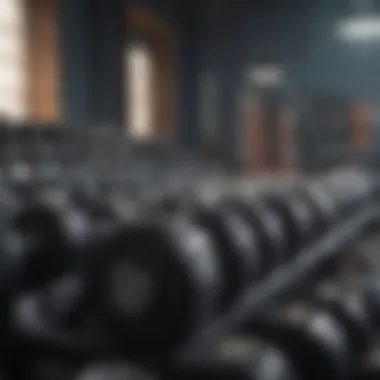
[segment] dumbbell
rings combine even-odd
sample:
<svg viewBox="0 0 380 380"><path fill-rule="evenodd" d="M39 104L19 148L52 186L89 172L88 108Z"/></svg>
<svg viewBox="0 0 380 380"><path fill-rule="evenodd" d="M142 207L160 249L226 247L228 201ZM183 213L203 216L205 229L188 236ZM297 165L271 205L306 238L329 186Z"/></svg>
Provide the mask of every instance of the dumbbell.
<svg viewBox="0 0 380 380"><path fill-rule="evenodd" d="M297 187L292 183L279 183L276 188L274 184L258 191L253 188L246 190L234 197L234 203L240 203L239 209L241 206L241 199L243 198L246 206L253 208L255 213L263 214L260 210L266 209L271 215L270 228L267 222L265 229L271 229L276 230L277 239L275 238L281 247L282 253L278 255L283 256L281 261L284 262L298 250L317 236L315 231L317 222L318 215L310 198L316 197L312 194L305 195L306 191L303 188ZM263 230L261 221L259 226L255 225L261 230ZM281 233L282 238L278 239ZM236 198L240 198L238 202ZM260 235L264 235L261 231ZM283 232L279 233L280 229Z"/></svg>
<svg viewBox="0 0 380 380"><path fill-rule="evenodd" d="M324 310L334 317L342 326L349 341L351 352L354 358L359 357L373 342L373 317L365 295L365 289L360 287L357 283L352 284L351 286L334 281L327 281L316 286L311 296L311 301L315 307Z"/></svg>
<svg viewBox="0 0 380 380"><path fill-rule="evenodd" d="M224 214L218 210L208 210L207 214L200 215L189 220L181 219L168 222L142 222L136 225L126 225L114 236L100 244L93 253L94 259L91 263L89 270L90 289L88 293L95 311L103 320L107 330L114 336L125 342L132 342L146 351L148 345L153 351L158 343L165 349L163 341L170 346L196 327L208 317L221 310L221 305L226 306L234 301L239 291L243 291L243 284L254 282L256 273L260 268L259 255L251 235L243 221L231 214ZM70 323L71 313L78 314L77 299L69 297L69 308L56 311L54 306L61 297L65 297L60 290L62 286L48 286L49 292L45 293L46 312L59 325ZM67 277L63 283L68 284Z"/></svg>
<svg viewBox="0 0 380 380"><path fill-rule="evenodd" d="M167 369L162 377L166 379L190 380L197 379L204 380L209 379L221 380L219 379L232 380L246 379L255 380L294 380L298 379L295 371L287 357L277 348L270 344L248 336L243 334L229 334L213 344L209 351L197 361L186 364L177 364Z"/></svg>
<svg viewBox="0 0 380 380"><path fill-rule="evenodd" d="M249 285L259 278L263 270L262 260L266 258L260 251L257 241L256 231L250 226L241 214L232 208L220 207L216 203L221 196L213 186L203 186L197 194L189 194L190 197L177 197L176 206L166 204L166 211L175 209L174 214L182 214L186 215L193 220L195 224L202 227L211 238L219 254L218 256L222 274L224 281L224 285L221 290L220 299L221 301L220 310L224 311L237 297Z"/></svg>
<svg viewBox="0 0 380 380"><path fill-rule="evenodd" d="M198 225L189 220L180 219L169 222L140 222L124 226L116 233L97 247L97 253L89 266L87 276L89 283L89 308L98 316L104 329L123 346L133 347L134 354L157 352L163 353L190 335L216 312L222 286L222 276L219 265L219 256L209 235Z"/></svg>
<svg viewBox="0 0 380 380"><path fill-rule="evenodd" d="M283 221L276 212L265 203L259 200L255 201L250 201L241 197L230 197L221 202L216 207L227 212L234 213L239 216L246 224L251 229L251 233L255 236L257 243L257 249L260 254L260 266L261 270L260 279L272 272L272 270L285 262L286 258L287 232Z"/></svg>
<svg viewBox="0 0 380 380"><path fill-rule="evenodd" d="M293 252L295 246L297 250L312 242L331 227L333 222L336 217L336 212L333 197L323 187L320 181L312 179L296 179L296 180L281 182L276 186L275 183L261 191L263 200L273 205L277 212L284 220L289 231L290 240L289 244Z"/></svg>
<svg viewBox="0 0 380 380"><path fill-rule="evenodd" d="M366 289L355 282L351 285L330 280L317 285L312 292L305 295L303 300L283 306L279 310L268 314L266 319L260 318L252 323L253 327L250 331L277 343L285 350L289 350L294 360L302 359L303 363L298 363L297 367L306 377L311 376L308 371L315 371L314 362L307 361L303 356L302 350L308 349L314 353L316 363L319 367L319 375L331 378L333 371L336 377L341 369L350 370L355 360L363 356L365 352L373 343L375 337L372 311L365 295Z"/></svg>
<svg viewBox="0 0 380 380"><path fill-rule="evenodd" d="M346 332L334 315L322 309L317 308L307 303L294 301L272 312L240 326L239 331L253 335L277 345L288 356L300 379L310 380L325 379L343 379L349 374L351 355L349 341Z"/></svg>
<svg viewBox="0 0 380 380"><path fill-rule="evenodd" d="M240 230L246 234L254 237L256 248L251 245L244 257L255 257L256 267L261 268L255 276L249 275L251 280L264 276L269 273L279 265L286 263L287 259L295 252L297 247L302 247L302 243L312 239L313 230L316 226L318 215L307 201L294 191L283 194L275 193L265 194L261 196L256 195L256 199L246 199L236 196L225 200L213 207L213 218L209 218L209 225L229 221L234 218L240 220ZM238 241L233 235L228 242L228 234L219 227L219 233L213 231L221 243L221 248L233 253L235 260L241 256L242 249L232 243ZM240 264L240 268L252 269L252 265L244 267ZM244 263L244 258L239 262Z"/></svg>
<svg viewBox="0 0 380 380"><path fill-rule="evenodd" d="M92 274L92 283L98 283L93 290L94 301L100 305L104 304L99 313L105 314L108 319L107 325L116 327L115 320L127 330L132 330L128 335L131 340L131 333L139 341L150 339L154 336L165 336L165 323L152 311L148 316L140 317L140 324L136 321L138 314L129 316L123 312L121 305L115 305L115 294L124 292L127 303L127 298L132 298L131 293L137 294L138 290L133 290L136 285L128 282L132 280L119 280L118 285L111 289L102 285L113 281L100 282L98 278L111 277L115 278L122 277L134 278L135 274L126 276L130 271L138 273L140 266L143 272L148 272L146 277L154 279L150 281L177 283L171 290L169 285L157 285L153 287L159 290L163 287L167 287L172 291L177 291L183 286L189 286L188 290L184 290L183 294L194 291L199 292L199 286L206 295L211 293L203 288L202 282L196 285L196 280L199 274L192 274L187 276L195 279L193 283L181 285L182 272L193 273L201 270L196 267L191 267L181 258L191 244L187 239L192 239L202 231L202 235L207 234L207 246L212 245L213 249L212 255L203 253L208 249L202 244L191 253L197 258L201 255L210 262L207 266L217 274L222 279L217 287L215 281L207 281L218 289L218 297L213 293L212 299L217 298L218 304L223 306L218 311L224 311L248 285L254 283L259 277L262 266L263 255L256 243L255 231L242 214L236 210L217 206L199 209L190 216L186 223L183 219L171 221L169 229L165 230L157 226L149 228L126 230L120 233L120 237L113 242L112 248L104 247L103 249L114 253L101 255L101 259L96 266L95 274ZM175 304L170 303L160 307L166 324L176 315L168 306ZM164 271L164 267L173 260L175 261L167 275L160 278L153 271ZM168 245L172 243L174 233L176 244L165 250L164 242L169 239ZM109 266L125 275L111 276ZM159 265L155 260L157 253L161 252L162 261ZM182 296L181 301L185 304L189 304L188 297ZM122 261L129 263L127 268L132 267L123 271ZM141 303L145 297L141 296L136 298ZM175 310L180 311L181 307L171 306ZM136 273L137 278L145 276ZM123 240L128 248L123 248ZM174 332L175 323L171 325ZM162 227L165 223L157 223ZM118 327L119 332L124 328ZM173 314L167 317L166 313ZM173 303L175 297L171 296ZM175 266L182 265L179 269ZM202 311L202 306L197 308ZM177 243L181 238L181 244ZM175 331L173 335L179 335ZM155 245L151 243L157 241ZM176 231L182 225L181 229Z"/></svg>
<svg viewBox="0 0 380 380"><path fill-rule="evenodd" d="M69 252L67 242L63 238L63 227L64 216L69 216L71 210L69 209L68 204L64 199L58 200L55 205L49 205L50 199L45 198L42 202L38 199L28 200L21 203L19 208L13 215L10 221L10 228L32 242L24 254L25 266L25 285L34 287L42 284L49 279L68 269L67 256ZM75 234L79 226L79 215L72 215L67 222L68 228L76 229Z"/></svg>
<svg viewBox="0 0 380 380"><path fill-rule="evenodd" d="M286 249L288 258L293 256L297 251L312 241L315 236L314 225L315 227L315 215L313 210L303 197L301 197L295 190L278 193L274 192L266 194L263 194L262 201L268 204L278 215L283 221L287 230L288 242Z"/></svg>
<svg viewBox="0 0 380 380"><path fill-rule="evenodd" d="M148 345L153 351L158 343L164 350L163 340L170 346L176 341L183 339L184 331L193 329L202 321L219 309L211 310L215 304L219 305L233 302L244 283L254 282L256 272L260 267L260 252L255 250L255 245L247 245L241 238L241 233L247 231L248 243L252 243L252 230L248 230L247 223L234 214L219 210L211 209L191 221L177 220L170 224L160 223L152 225L142 225L131 228L127 226L110 240L106 240L96 248L96 257L89 270L90 289L89 294L95 313L100 315L106 328L114 336L125 342L133 342L137 346L141 343L141 350L145 350ZM229 251L223 245L223 239L229 239L236 249ZM54 303L49 301L44 303L51 307ZM231 235L222 236L225 231Z"/></svg>
<svg viewBox="0 0 380 380"><path fill-rule="evenodd" d="M6 223L7 231L3 236L20 236L24 251L18 255L22 263L24 282L24 287L37 287L69 270L75 265L85 262L91 253L92 246L112 229L111 220L106 218L100 211L106 213L106 209L100 210L91 199L80 199L68 189L59 187L55 188L42 188L30 197L18 197ZM103 223L104 219L108 223Z"/></svg>
<svg viewBox="0 0 380 380"><path fill-rule="evenodd" d="M315 218L313 230L316 236L319 236L323 233L327 232L329 228L331 228L337 220L338 216L336 206L334 203L334 199L326 190L320 182L315 181L305 180L295 186L295 190L307 203L311 209Z"/></svg>
<svg viewBox="0 0 380 380"><path fill-rule="evenodd" d="M380 322L380 283L379 279L380 267L380 261L378 258L378 239L374 236L363 237L363 241L351 248L347 248L343 255L337 258L330 269L332 280L345 288L353 288L362 293L363 302L365 301L369 312L375 326Z"/></svg>
<svg viewBox="0 0 380 380"><path fill-rule="evenodd" d="M108 243L100 248L104 253L93 270L91 276L93 303L98 309L96 313L103 314L104 323L114 336L119 336L122 341L123 336L134 342L149 342L145 346L156 347L150 340L158 342L164 339L169 346L176 340L182 340L180 329L176 331L176 326L186 326L186 321L182 320L171 310L175 309L177 314L183 308L175 305L175 295L169 297L174 303L169 302L164 296L160 296L160 315L156 315L154 311L148 313L149 305L144 308L141 304L147 297L143 296L137 297L137 306L127 304L136 300L128 294L144 293L150 278L158 284L152 287L159 290L167 287L171 292L187 286L189 287L182 293L202 292L206 295L211 294L201 283L196 280L192 283L188 282L181 286L183 272L192 273L200 270L189 266L181 258L189 243L186 239L190 236L182 233L190 227L189 231L201 230L203 235L206 231L208 243L214 246L213 256L202 254L204 258L211 260L212 264L206 267L211 268L218 274L222 281L218 283L211 281L205 282L214 284L211 289L223 289L223 283L226 277L224 270L219 268L222 253L215 244L218 238L211 228L205 228L199 219L194 218L190 221L180 220L173 220L162 230L166 223L158 223L152 230L143 226L142 230L132 228L131 230L127 229L121 231L119 238L115 238L112 244ZM231 214L227 214L226 218L216 210L212 208L206 213L211 213L212 218L218 217L218 221L213 221L216 225L227 222ZM195 310L186 297L182 297L181 302L186 313L193 315L187 310ZM171 245L172 233L181 240L181 244ZM220 302L224 292L219 292L219 298L214 291L211 298ZM165 257L160 263L156 262L157 255L152 253L162 251L161 257ZM245 272L241 264L247 258L235 258L240 264L240 271ZM238 292L234 289L234 296L227 297L229 304L233 303L233 299ZM159 243L169 239L170 249ZM160 276L153 273L157 270L161 273L165 272L170 274ZM123 312L120 299L125 301L124 307L129 310ZM207 315L213 315L214 310L206 313L202 320L207 319ZM246 229L248 224L242 217L237 220L244 223ZM165 285L166 281L171 284L179 284L173 289L169 285ZM198 253L207 251L209 248L203 248L197 249ZM137 310L143 310L141 314L131 311L135 306ZM172 324L170 331L165 332L165 326ZM187 274L187 278L197 278L197 274L191 275ZM184 227L180 232L176 230L182 223ZM211 306L211 301L198 301L202 304L207 303ZM123 262L128 263L127 269L123 269ZM113 278L113 280L102 281L98 279ZM134 277L141 280L130 283ZM160 226L158 235L153 231ZM123 281L114 279L119 278L130 278ZM118 275L110 275L114 269ZM172 322L172 318L178 321L178 325ZM171 343L167 336L174 337ZM112 282L117 282L117 286L111 286ZM136 285L144 290L135 289ZM123 272L124 276L117 273ZM145 277L140 272L147 274ZM202 306L197 308L202 311ZM168 298L171 293L167 292ZM116 304L115 298L119 299ZM160 348L164 349L163 343ZM196 327L188 329L195 330ZM159 285L161 280L163 285ZM133 274L129 274L132 270Z"/></svg>
<svg viewBox="0 0 380 380"><path fill-rule="evenodd" d="M258 236L255 230L249 224L242 214L233 209L215 206L216 207L205 207L193 213L192 219L197 225L201 226L211 239L216 249L218 256L217 256L223 279L223 285L220 291L220 311L224 311L253 283L263 276L264 264L264 254L260 249L258 242Z"/></svg>

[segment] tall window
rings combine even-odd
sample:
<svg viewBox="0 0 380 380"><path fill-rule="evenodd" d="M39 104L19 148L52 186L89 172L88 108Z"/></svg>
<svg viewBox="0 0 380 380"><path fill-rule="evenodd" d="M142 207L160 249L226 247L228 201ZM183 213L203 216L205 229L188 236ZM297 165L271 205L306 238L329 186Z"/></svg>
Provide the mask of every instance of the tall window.
<svg viewBox="0 0 380 380"><path fill-rule="evenodd" d="M24 118L26 113L25 88L26 81L25 78L25 66L24 29L25 25L24 20L24 0L0 0L0 117L16 120Z"/></svg>
<svg viewBox="0 0 380 380"><path fill-rule="evenodd" d="M154 130L153 121L153 106L152 102L153 92L153 61L149 46L142 44L135 44L128 47L126 54L127 76L128 121L127 125L128 131L132 137L139 139L146 139L151 138Z"/></svg>

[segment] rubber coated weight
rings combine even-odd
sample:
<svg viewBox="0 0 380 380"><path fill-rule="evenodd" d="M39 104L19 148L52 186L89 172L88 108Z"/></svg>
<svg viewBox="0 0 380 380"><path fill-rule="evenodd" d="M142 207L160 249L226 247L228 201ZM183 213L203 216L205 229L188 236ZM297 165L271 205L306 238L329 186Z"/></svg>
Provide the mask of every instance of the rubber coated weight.
<svg viewBox="0 0 380 380"><path fill-rule="evenodd" d="M69 270L74 259L79 259L79 256L74 258L73 252L76 244L84 240L91 240L88 235L89 229L89 220L82 214L72 207L64 191L41 192L39 196L26 202L14 216L12 220L12 226L15 231L21 234L33 243L29 247L25 265L27 269L25 270L26 282L31 286L40 286L56 276L61 275L64 271Z"/></svg>
<svg viewBox="0 0 380 380"><path fill-rule="evenodd" d="M222 379L227 380L296 380L297 377L289 361L281 351L271 345L249 337L241 335L230 335L217 342L200 361L179 367L173 368L163 377L170 379L187 380L199 379L200 380L218 380Z"/></svg>
<svg viewBox="0 0 380 380"><path fill-rule="evenodd" d="M50 279L68 269L69 267L67 260L67 247L61 237L54 215L44 209L30 205L15 216L13 223L13 228L18 232L25 236L32 242L28 248L28 252L25 256L26 265L25 276L25 283L32 287L40 286Z"/></svg>
<svg viewBox="0 0 380 380"><path fill-rule="evenodd" d="M307 304L301 303L292 303L272 313L243 326L243 331L254 334L279 346L289 357L301 379L308 380L331 379L344 379L348 372L350 363L350 357L349 346L345 332L337 321L328 313L314 308Z"/></svg>
<svg viewBox="0 0 380 380"><path fill-rule="evenodd" d="M317 286L312 299L313 304L320 309L325 311L334 317L345 331L347 337L350 343L352 353L356 357L364 352L370 345L373 338L373 327L371 318L364 295L358 288L353 289L344 289L335 283L325 283Z"/></svg>
<svg viewBox="0 0 380 380"><path fill-rule="evenodd" d="M304 199L294 191L280 194L263 194L262 201L272 208L283 221L287 229L288 243L286 250L288 257L290 257L297 252L296 251L309 242L313 235L313 227L315 215L313 215L313 211Z"/></svg>
<svg viewBox="0 0 380 380"><path fill-rule="evenodd" d="M3 189L0 200L2 211L0 219L0 226L2 237L0 246L1 252L0 256L2 269L0 282L1 292L7 292L7 290L17 291L23 288L34 286L44 281L45 277L54 275L56 269L60 266L59 257L53 258L50 251L44 250L39 236L34 233L41 225L38 213L36 218L29 219L31 209L28 201ZM53 241L56 236L54 228L49 223L41 228L44 230L44 235L49 242ZM48 273L50 270L52 274Z"/></svg>
<svg viewBox="0 0 380 380"><path fill-rule="evenodd" d="M162 353L189 335L201 324L214 313L221 286L218 259L212 243L206 233L198 226L182 218L170 223L143 223L123 227L120 231L98 248L98 254L89 273L91 301L92 308L102 321L105 329L122 344L132 347L135 354L158 350Z"/></svg>
<svg viewBox="0 0 380 380"><path fill-rule="evenodd" d="M249 225L256 237L258 244L258 249L261 254L261 275L264 276L269 273L279 265L283 263L285 258L285 246L286 239L284 226L281 221L271 208L265 206L265 204L257 202L250 202L247 200L235 198L224 201L219 207L226 210L231 210L240 215L243 220Z"/></svg>
<svg viewBox="0 0 380 380"><path fill-rule="evenodd" d="M313 228L314 235L317 236L325 232L332 226L333 222L337 219L338 215L336 215L336 209L334 206L333 200L326 192L323 187L315 183L309 183L300 186L298 190L300 197L304 197L305 201L309 203L311 209L315 216L315 224Z"/></svg>
<svg viewBox="0 0 380 380"><path fill-rule="evenodd" d="M28 257L27 270L30 285L42 285L46 282L77 266L81 266L89 259L96 244L107 236L116 226L117 222L110 217L100 216L98 211L84 205L78 205L77 200L73 199L71 192L63 188L55 188L51 189L43 189L34 197L26 202L22 209L13 217L13 226L15 230L33 241Z"/></svg>
<svg viewBox="0 0 380 380"><path fill-rule="evenodd" d="M221 290L220 297L221 303L219 309L223 311L232 304L241 293L251 284L260 277L261 263L261 256L254 232L249 227L245 220L237 213L232 210L215 207L217 208L206 209L193 216L195 222L201 226L212 239L218 253L218 258L223 276L223 286Z"/></svg>

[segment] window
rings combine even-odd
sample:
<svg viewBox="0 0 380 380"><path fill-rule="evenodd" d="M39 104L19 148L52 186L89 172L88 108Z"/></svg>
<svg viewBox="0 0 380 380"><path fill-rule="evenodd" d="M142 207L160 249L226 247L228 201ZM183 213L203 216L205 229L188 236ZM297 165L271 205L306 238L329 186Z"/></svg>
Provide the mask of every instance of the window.
<svg viewBox="0 0 380 380"><path fill-rule="evenodd" d="M0 116L13 120L23 119L26 113L25 94L25 53L24 44L25 40L24 35L24 5L23 0L0 0Z"/></svg>
<svg viewBox="0 0 380 380"><path fill-rule="evenodd" d="M139 139L148 139L152 137L153 129L153 106L152 102L153 92L153 61L149 46L142 44L135 44L130 46L126 53L127 71L127 96L128 102L127 106L128 112L128 120L127 124L128 132L132 137Z"/></svg>

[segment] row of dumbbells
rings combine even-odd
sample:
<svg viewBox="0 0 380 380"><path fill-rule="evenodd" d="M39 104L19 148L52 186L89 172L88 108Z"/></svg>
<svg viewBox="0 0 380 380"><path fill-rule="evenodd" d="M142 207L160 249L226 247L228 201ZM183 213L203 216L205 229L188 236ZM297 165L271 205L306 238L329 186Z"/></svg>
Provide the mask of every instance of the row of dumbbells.
<svg viewBox="0 0 380 380"><path fill-rule="evenodd" d="M106 352L110 341L113 349L126 355L145 357L163 354L191 335L205 322L229 310L244 291L293 259L299 249L315 240L333 224L356 212L371 199L374 193L374 185L369 177L358 172L330 175L316 183L278 184L279 189L273 191L273 184L266 185L256 193L252 184L237 186L223 185L230 190L221 192L212 186L207 190L215 196L197 197L198 192L182 197L180 193L162 197L153 208L142 205L128 218L123 210L125 201L130 206L130 199L122 196L111 199L84 192L76 192L66 188L39 188L17 193L2 190L2 279L1 293L3 307L4 345L9 348L14 344L13 333L24 337L28 344L36 344L36 328L41 342L54 331L61 332L72 352L84 351L98 348L89 338L96 338ZM46 347L57 345L52 337Z"/></svg>
<svg viewBox="0 0 380 380"><path fill-rule="evenodd" d="M357 266L353 267L342 258L340 271L331 277L312 286L309 292L295 300L287 301L241 325L215 343L205 356L195 362L172 367L165 376L178 379L253 379L257 380L304 379L359 379L363 380L379 378L380 372L379 340L377 334L379 326L379 297L378 278L368 277L369 273L360 273ZM362 251L358 250L355 254L360 256L356 262L365 261ZM378 242L371 254L377 256Z"/></svg>
<svg viewBox="0 0 380 380"><path fill-rule="evenodd" d="M334 175L316 183L278 184L279 190L266 191L268 185L256 193L252 184L236 187L223 184L229 191L221 191L214 187L209 188L207 197L197 196L203 192L166 195L156 201L154 207L142 203L131 212L130 198L121 196L100 197L86 192L76 192L69 189L40 189L16 195L2 191L3 224L2 255L5 268L11 268L7 273L10 288L14 288L15 280L11 277L20 278L20 288L37 288L41 286L56 289L47 282L85 265L85 276L91 285L91 292L95 305L116 337L138 342L146 350L146 340L152 349L163 348L163 340L168 344L190 330L190 326L202 323L208 314L222 313L230 307L247 286L257 283L277 268L291 260L298 250L315 240L333 224L356 211L371 199L374 187L369 176L350 172Z"/></svg>
<svg viewBox="0 0 380 380"><path fill-rule="evenodd" d="M279 380L334 379L360 380L378 379L380 375L380 350L377 332L379 327L380 316L379 259L377 255L379 239L349 250L340 260L340 269L333 275L310 287L306 293L294 300L287 300L227 332L211 345L205 353L193 361L176 363L170 363L156 371L153 367L147 368L129 364L125 361L105 361L87 365L83 368L59 366L54 367L45 365L44 371L39 367L39 372L45 375L39 379L57 378L56 372L61 370L65 379L87 380L124 379L142 380L149 379L166 379L193 380L197 379L234 380L244 379L259 380Z"/></svg>

